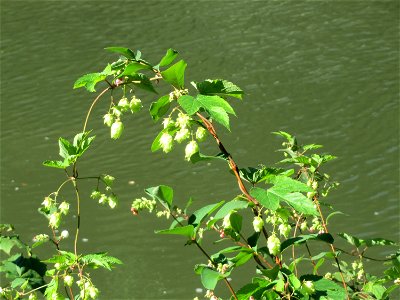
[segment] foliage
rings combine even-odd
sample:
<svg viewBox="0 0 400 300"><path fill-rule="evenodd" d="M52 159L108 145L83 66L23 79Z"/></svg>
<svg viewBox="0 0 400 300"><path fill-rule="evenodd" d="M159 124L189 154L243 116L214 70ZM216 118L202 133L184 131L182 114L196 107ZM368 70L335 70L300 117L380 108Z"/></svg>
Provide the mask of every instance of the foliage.
<svg viewBox="0 0 400 300"><path fill-rule="evenodd" d="M174 200L174 188L164 185L145 188L146 197L137 198L132 202L131 211L133 215L149 212L172 221L168 228L156 230L157 234L177 235L182 237L186 243L199 249L205 259L194 266L194 271L207 291L205 297L215 300L220 298L213 291L223 281L234 299L389 299L400 283L400 250L385 258L374 259L365 254L370 247L384 246L396 251L398 243L380 238L361 239L348 233L332 234L328 229L328 220L342 212L334 211L332 204L324 200L338 184L324 170L325 164L335 159L334 155L318 152L322 146L315 144L301 145L295 136L283 131L273 132L283 140L281 151L285 157L273 166L261 165L239 168L219 137L217 129L220 125L230 131L231 116L237 116L232 105L244 96L243 90L232 82L222 79L206 79L200 82L191 82L190 91L185 82L186 61L175 62L179 52L170 48L156 65L143 59L141 52L122 47L110 47L106 50L121 56L115 61L106 65L103 71L87 74L76 80L73 88L84 88L92 93L101 85L106 86L94 99L86 116L83 128L71 141L60 137L58 143L61 160L44 161L43 165L63 170L67 177L55 191L45 197L38 211L47 218L51 234L37 234L31 247L22 242L8 223L1 226L0 249L9 256L1 262L0 270L9 282L0 292L5 299L29 298L36 299L36 292L42 293L48 299L96 299L100 292L91 280L91 271L100 268L110 269L123 262L105 252L84 254L79 252L78 241L80 226L80 205L83 200L79 187L81 180L92 180L94 183L90 198L113 209L118 203L118 198L112 187L115 179L112 175L83 176L78 171L78 163L94 141L95 136L87 128L92 109L108 92L110 101L103 118L104 124L109 127L111 139L120 139L125 129L123 120L129 113L136 114L146 105L154 122L161 122L160 131L151 144L151 151L171 152L177 143L185 143L185 159L193 164L215 159L228 165L228 171L235 177L239 190L229 201L211 200L205 206L190 212L191 198L185 204ZM65 250L69 232L65 230L57 231L62 227L72 205L78 214L72 251ZM244 286L234 288L230 282L230 275L241 271L244 264L253 265L254 275ZM41 261L31 251L46 243L52 244L55 251L53 255ZM216 142L218 154L213 155L201 153L202 144L208 136ZM365 261L383 262L388 267L383 274L372 274ZM217 245L224 245L215 253L208 253L204 237L207 233ZM75 204L63 200L63 192L68 184L76 194ZM136 96L138 88L156 98L149 106ZM158 85L163 83L171 89L169 93L160 96ZM336 236L349 244L348 248L342 249L337 246ZM303 256L301 251L306 251L308 257ZM16 248L18 253L10 254Z"/></svg>

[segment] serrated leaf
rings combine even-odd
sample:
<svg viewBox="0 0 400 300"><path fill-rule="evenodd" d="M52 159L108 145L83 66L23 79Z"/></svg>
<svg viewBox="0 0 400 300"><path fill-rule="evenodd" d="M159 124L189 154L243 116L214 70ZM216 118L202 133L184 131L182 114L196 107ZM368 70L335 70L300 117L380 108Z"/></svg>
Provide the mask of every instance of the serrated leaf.
<svg viewBox="0 0 400 300"><path fill-rule="evenodd" d="M323 233L321 234L317 234L301 235L296 237L290 238L282 242L281 247L281 252L285 250L287 248L292 245L299 245L309 240L317 240L325 242L331 244L335 241L334 240L331 234L327 233Z"/></svg>
<svg viewBox="0 0 400 300"><path fill-rule="evenodd" d="M171 64L173 61L178 55L178 51L175 50L171 48L169 49L168 49L166 53L159 63L158 65L161 67Z"/></svg>
<svg viewBox="0 0 400 300"><path fill-rule="evenodd" d="M381 238L363 239L361 239L346 233L338 233L337 235L347 240L348 242L356 247L365 246L369 247L376 246L394 246L398 244L393 241Z"/></svg>
<svg viewBox="0 0 400 300"><path fill-rule="evenodd" d="M210 114L210 115L212 119L213 119L222 125L230 131L229 117L225 110L223 108L219 107L214 107L206 111Z"/></svg>
<svg viewBox="0 0 400 300"><path fill-rule="evenodd" d="M233 200L224 204L215 215L213 219L216 220L222 219L232 211L235 211L243 209L248 207L249 203L248 201Z"/></svg>
<svg viewBox="0 0 400 300"><path fill-rule="evenodd" d="M187 114L192 115L196 113L199 109L200 107L198 104L198 103L195 98L189 95L183 95L177 100L180 106L185 110Z"/></svg>
<svg viewBox="0 0 400 300"><path fill-rule="evenodd" d="M90 267L95 268L102 267L107 269L111 271L112 266L116 264L122 264L122 261L121 261L117 258L110 256L105 252L99 252L101 253L96 253L84 255L79 258L79 261L84 264Z"/></svg>
<svg viewBox="0 0 400 300"><path fill-rule="evenodd" d="M181 235L185 236L190 240L194 238L194 226L192 225L187 225L185 226L177 227L170 229L161 230L155 231L155 233L160 234L164 234Z"/></svg>
<svg viewBox="0 0 400 300"><path fill-rule="evenodd" d="M149 111L151 116L154 121L158 121L161 117L163 117L168 110L169 110L170 106L171 103L169 99L169 95L164 95L155 102L152 103Z"/></svg>
<svg viewBox="0 0 400 300"><path fill-rule="evenodd" d="M0 249L9 255L13 247L17 247L21 249L28 249L28 246L23 243L19 238L18 236L0 236Z"/></svg>
<svg viewBox="0 0 400 300"><path fill-rule="evenodd" d="M275 211L279 206L280 197L271 192L270 189L268 190L256 187L253 187L250 192L250 195L256 199L261 204L266 208Z"/></svg>
<svg viewBox="0 0 400 300"><path fill-rule="evenodd" d="M318 215L318 213L315 207L313 202L302 194L298 192L291 193L286 190L281 190L275 188L275 187L271 187L273 188L268 189L268 196L273 198L275 197L281 201L284 201L291 206L299 213L301 213L307 215Z"/></svg>
<svg viewBox="0 0 400 300"><path fill-rule="evenodd" d="M104 49L112 52L121 54L127 58L136 60L136 57L134 53L131 49L123 47L108 47Z"/></svg>
<svg viewBox="0 0 400 300"><path fill-rule="evenodd" d="M172 85L176 88L181 89L184 87L184 74L187 64L185 61L181 60L180 61L173 65L169 68L161 73L162 76L164 80Z"/></svg>
<svg viewBox="0 0 400 300"><path fill-rule="evenodd" d="M84 87L90 92L96 92L95 87L97 83L102 81L106 79L107 75L103 73L91 73L82 76L76 80L74 84L73 89L78 89L76 88Z"/></svg>
<svg viewBox="0 0 400 300"><path fill-rule="evenodd" d="M229 103L221 97L217 96L197 95L196 100L196 101L200 107L202 107L207 110L213 109L215 107L219 107L221 108L227 113L235 115L235 113L233 109Z"/></svg>
<svg viewBox="0 0 400 300"><path fill-rule="evenodd" d="M159 185L161 186L152 187L145 189L145 192L154 199L159 201L165 208L170 209L171 209L173 200L173 190L171 187L163 185Z"/></svg>
<svg viewBox="0 0 400 300"><path fill-rule="evenodd" d="M57 168L64 169L71 165L68 159L63 160L65 161L60 161L48 160L44 161L43 164L44 166Z"/></svg>
<svg viewBox="0 0 400 300"><path fill-rule="evenodd" d="M242 95L245 93L240 88L231 82L227 81L228 80L216 79L214 80L208 79L202 82L196 82L195 84L200 94L207 95L214 95L223 96L223 97L227 96L236 97L234 98L242 99Z"/></svg>
<svg viewBox="0 0 400 300"><path fill-rule="evenodd" d="M277 175L279 176L270 176L266 181L270 183L274 184L274 189L278 189L282 191L293 192L313 192L313 189L305 184L297 180L295 180L289 177L285 176Z"/></svg>
<svg viewBox="0 0 400 300"><path fill-rule="evenodd" d="M61 137L59 139L59 155L65 159L66 158L72 155L77 155L75 147L67 140Z"/></svg>

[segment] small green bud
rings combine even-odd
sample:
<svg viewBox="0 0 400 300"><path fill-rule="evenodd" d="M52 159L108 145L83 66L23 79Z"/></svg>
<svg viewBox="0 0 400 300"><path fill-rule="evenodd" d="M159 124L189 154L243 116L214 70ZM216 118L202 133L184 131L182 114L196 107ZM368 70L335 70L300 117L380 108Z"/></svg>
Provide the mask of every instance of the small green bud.
<svg viewBox="0 0 400 300"><path fill-rule="evenodd" d="M280 247L281 243L279 239L279 238L275 237L277 236L273 234L274 235L269 236L269 237L267 240L267 246L269 250L269 252L273 255L277 255L280 251Z"/></svg>
<svg viewBox="0 0 400 300"><path fill-rule="evenodd" d="M300 228L302 231L306 231L308 227L307 222L305 221L300 224Z"/></svg>
<svg viewBox="0 0 400 300"><path fill-rule="evenodd" d="M108 126L109 127L111 126L114 120L114 116L113 115L108 113L109 114L106 114L103 116L104 124Z"/></svg>
<svg viewBox="0 0 400 300"><path fill-rule="evenodd" d="M286 238L289 236L291 230L291 226L288 224L280 224L278 228L280 234Z"/></svg>
<svg viewBox="0 0 400 300"><path fill-rule="evenodd" d="M45 197L44 202L43 200L42 204L46 209L48 209L52 206L53 200L49 197Z"/></svg>
<svg viewBox="0 0 400 300"><path fill-rule="evenodd" d="M33 237L33 239L34 242L44 241L48 241L49 240L49 236L46 234L39 234Z"/></svg>
<svg viewBox="0 0 400 300"><path fill-rule="evenodd" d="M67 274L64 278L64 281L67 286L72 286L74 280L72 276L68 275Z"/></svg>
<svg viewBox="0 0 400 300"><path fill-rule="evenodd" d="M199 152L199 147L196 141L190 141L185 148L185 159L188 161L190 161L191 156L198 152Z"/></svg>
<svg viewBox="0 0 400 300"><path fill-rule="evenodd" d="M318 188L318 182L316 181L315 180L312 184L312 188L315 190L319 189Z"/></svg>
<svg viewBox="0 0 400 300"><path fill-rule="evenodd" d="M69 211L70 204L67 202L63 201L59 206L59 209L62 214L67 215Z"/></svg>
<svg viewBox="0 0 400 300"><path fill-rule="evenodd" d="M49 222L50 227L54 228L58 228L61 222L61 214L58 212L54 212L54 213L50 215Z"/></svg>
<svg viewBox="0 0 400 300"><path fill-rule="evenodd" d="M253 223L253 227L255 231L256 232L261 232L262 229L264 225L264 221L263 220L260 216L255 216L257 217L254 217L253 221L252 225Z"/></svg>
<svg viewBox="0 0 400 300"><path fill-rule="evenodd" d="M175 138L175 140L179 143L180 143L185 140L189 138L190 134L189 130L186 128L182 128L176 133Z"/></svg>
<svg viewBox="0 0 400 300"><path fill-rule="evenodd" d="M54 268L58 270L61 268L61 264L59 263L55 263Z"/></svg>
<svg viewBox="0 0 400 300"><path fill-rule="evenodd" d="M108 203L111 209L114 209L116 206L118 202L118 198L114 195L112 195L108 197Z"/></svg>
<svg viewBox="0 0 400 300"><path fill-rule="evenodd" d="M315 293L315 289L314 284L312 281L305 281L303 282L301 287L304 292L309 295Z"/></svg>
<svg viewBox="0 0 400 300"><path fill-rule="evenodd" d="M37 300L38 299L36 293L31 293L28 298L28 300Z"/></svg>
<svg viewBox="0 0 400 300"><path fill-rule="evenodd" d="M122 115L122 112L121 107L117 106L113 106L115 107L112 107L113 115L118 118Z"/></svg>
<svg viewBox="0 0 400 300"><path fill-rule="evenodd" d="M107 202L108 198L107 195L103 194L102 193L99 199L99 204L103 204Z"/></svg>
<svg viewBox="0 0 400 300"><path fill-rule="evenodd" d="M90 196L90 198L95 199L99 199L101 195L101 192L97 190L96 190L92 191L92 192Z"/></svg>
<svg viewBox="0 0 400 300"><path fill-rule="evenodd" d="M110 175L104 174L103 176L102 174L102 179L104 183L108 186L112 186L113 183L115 179L116 178Z"/></svg>
<svg viewBox="0 0 400 300"><path fill-rule="evenodd" d="M308 192L307 194L307 198L311 199L315 196L316 192Z"/></svg>
<svg viewBox="0 0 400 300"><path fill-rule="evenodd" d="M159 142L163 151L166 153L170 152L172 150L173 146L173 139L171 135L169 133L165 132L165 134L164 132L160 138Z"/></svg>
<svg viewBox="0 0 400 300"><path fill-rule="evenodd" d="M111 127L111 138L114 139L118 139L121 135L124 129L124 127L123 123L119 120L118 120L114 122Z"/></svg>
<svg viewBox="0 0 400 300"><path fill-rule="evenodd" d="M231 228L230 215L231 215L230 213L226 215L223 220L222 226L224 229L228 229Z"/></svg>
<svg viewBox="0 0 400 300"><path fill-rule="evenodd" d="M140 111L143 106L141 100L137 98L134 96L133 96L130 102L129 106L132 113L134 113Z"/></svg>
<svg viewBox="0 0 400 300"><path fill-rule="evenodd" d="M204 141L205 137L206 139L207 134L207 130L202 127L198 127L195 134L197 140L200 141Z"/></svg>

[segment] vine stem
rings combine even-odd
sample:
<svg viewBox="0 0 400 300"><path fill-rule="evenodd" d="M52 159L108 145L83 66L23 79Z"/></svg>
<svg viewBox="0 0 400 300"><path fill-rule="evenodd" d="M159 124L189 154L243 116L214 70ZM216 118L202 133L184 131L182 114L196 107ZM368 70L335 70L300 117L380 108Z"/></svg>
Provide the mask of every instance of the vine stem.
<svg viewBox="0 0 400 300"><path fill-rule="evenodd" d="M343 273L341 269L339 261L336 255L336 250L333 244L330 244L330 246L331 250L334 255L334 258L340 274L341 276L342 283L346 293L346 298L349 300L350 300L350 298L347 289L347 285L345 281ZM319 203L317 196L314 196L314 203L315 203L319 213L325 233L328 233L328 229L320 206Z"/></svg>
<svg viewBox="0 0 400 300"><path fill-rule="evenodd" d="M196 239L195 238L191 240L198 248L207 258L214 266L216 266L209 255L202 246L198 243ZM235 300L238 300L237 296L233 288L227 279L228 278L223 278L223 279L231 293ZM183 227L184 226L173 213L169 210L170 214L179 225Z"/></svg>
<svg viewBox="0 0 400 300"><path fill-rule="evenodd" d="M249 202L253 203L257 208L260 208L260 204L255 198L251 196L247 190L239 173L239 169L236 163L233 159L231 155L226 149L220 140L212 123L206 118L198 112L196 114L202 121L209 132L214 138L220 150L227 158L230 167L236 177L239 188ZM265 239L268 239L268 232L263 225L262 231ZM253 207L253 212L255 216L259 216L259 212ZM280 263L279 257L275 257L278 264Z"/></svg>
<svg viewBox="0 0 400 300"><path fill-rule="evenodd" d="M89 118L92 110L94 106L101 97L108 91L114 88L113 86L109 86L100 93L93 101L90 107L86 116L86 117L83 128L82 132L85 132L86 130L87 125L88 121Z"/></svg>
<svg viewBox="0 0 400 300"><path fill-rule="evenodd" d="M77 182L75 178L74 178L72 182L74 187L76 196L77 204L77 225L75 237L74 244L74 253L77 258L77 243L79 234L80 224L80 197Z"/></svg>

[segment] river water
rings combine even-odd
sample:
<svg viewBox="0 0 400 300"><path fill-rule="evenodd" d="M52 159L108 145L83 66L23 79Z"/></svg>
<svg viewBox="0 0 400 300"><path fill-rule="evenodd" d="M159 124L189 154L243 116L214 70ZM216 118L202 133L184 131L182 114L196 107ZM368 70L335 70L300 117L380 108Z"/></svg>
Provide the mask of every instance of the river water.
<svg viewBox="0 0 400 300"><path fill-rule="evenodd" d="M361 237L381 237L399 241L399 4L395 1L282 1L278 2L242 1L76 1L2 1L1 5L1 222L14 224L21 236L29 241L35 233L48 232L45 220L36 211L45 196L56 189L64 178L63 172L41 166L42 160L57 159L57 137L70 138L81 130L84 117L93 96L82 90L72 90L73 81L83 74L100 70L116 57L102 49L108 46L123 46L142 50L145 59L156 62L170 46L177 49L188 63L186 81L210 78L225 78L239 85L247 93L243 101L232 102L239 118L232 118L232 133L220 129L222 139L240 166L273 165L281 156L276 151L281 141L272 135L272 131L283 130L296 134L300 142L324 144L324 150L339 157L327 167L327 171L342 184L329 198L334 207L350 216L336 216L331 224L332 232L345 231ZM146 111L129 121L120 141L110 141L108 130L100 123L107 105L104 101L97 107L89 124L97 136L94 146L82 161L80 172L89 176L109 172L117 178L115 189L122 200L114 211L97 205L86 196L92 185L83 186L81 237L79 246L82 251L106 251L125 262L113 272L99 271L95 278L104 299L190 299L203 296L195 291L202 285L191 267L196 263L205 262L201 254L178 237L154 235L154 230L165 228L169 224L144 214L134 218L129 211L131 200L142 195L145 187L163 184L174 186L177 201L182 203L191 196L196 200L195 207L220 200L230 200L239 192L224 163L218 161L207 164L190 165L183 160L183 150L179 148L168 155L150 153L149 149L159 127L151 122ZM244 279L233 277L233 288L239 288ZM146 108L156 98L148 96L144 100ZM210 140L206 147L212 153L217 151ZM221 283L220 296L226 297L225 287ZM72 230L74 221L61 226Z"/></svg>

